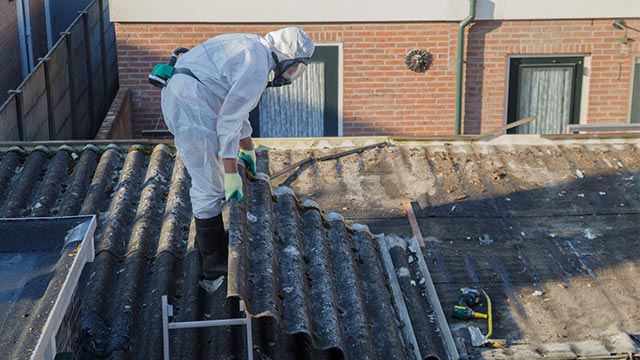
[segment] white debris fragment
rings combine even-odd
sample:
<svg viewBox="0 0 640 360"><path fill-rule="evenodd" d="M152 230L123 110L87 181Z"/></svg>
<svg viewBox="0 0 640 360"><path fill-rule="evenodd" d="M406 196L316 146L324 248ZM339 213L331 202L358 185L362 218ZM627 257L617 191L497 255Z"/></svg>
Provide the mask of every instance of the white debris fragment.
<svg viewBox="0 0 640 360"><path fill-rule="evenodd" d="M577 196L583 198L585 197L585 194L583 193L578 193Z"/></svg>
<svg viewBox="0 0 640 360"><path fill-rule="evenodd" d="M511 198L505 198L506 201L510 202L511 200Z"/></svg>
<svg viewBox="0 0 640 360"><path fill-rule="evenodd" d="M247 220L252 223L255 223L257 221L257 217L252 214L248 212L247 213Z"/></svg>
<svg viewBox="0 0 640 360"><path fill-rule="evenodd" d="M397 277L408 277L410 276L410 272L409 272L408 268L404 267L401 267L396 270Z"/></svg>
<svg viewBox="0 0 640 360"><path fill-rule="evenodd" d="M560 197L561 197L565 196L561 193L558 193L559 198Z"/></svg>
<svg viewBox="0 0 640 360"><path fill-rule="evenodd" d="M214 293L223 283L225 278L225 276L223 275L214 280L208 280L204 279L199 282L199 285L206 291L210 293Z"/></svg>
<svg viewBox="0 0 640 360"><path fill-rule="evenodd" d="M300 253L297 248L292 245L288 245L284 250L284 252L293 257L296 257L300 255Z"/></svg>
<svg viewBox="0 0 640 360"><path fill-rule="evenodd" d="M621 202L620 207L624 207L624 204L622 203Z"/></svg>
<svg viewBox="0 0 640 360"><path fill-rule="evenodd" d="M131 309L131 306L130 305L126 305L123 307L127 310Z"/></svg>
<svg viewBox="0 0 640 360"><path fill-rule="evenodd" d="M524 237L526 236L524 232L519 233Z"/></svg>
<svg viewBox="0 0 640 360"><path fill-rule="evenodd" d="M423 276L418 283L422 285L426 283L426 280Z"/></svg>
<svg viewBox="0 0 640 360"><path fill-rule="evenodd" d="M38 202L39 203L35 204L34 208L37 209L43 206L42 205L42 204Z"/></svg>
<svg viewBox="0 0 640 360"><path fill-rule="evenodd" d="M78 159L79 156L74 152L72 152L71 155L70 155L73 160L74 160Z"/></svg>
<svg viewBox="0 0 640 360"><path fill-rule="evenodd" d="M292 292L295 289L292 287L285 287L284 286L283 291L288 294Z"/></svg>
<svg viewBox="0 0 640 360"><path fill-rule="evenodd" d="M450 212L452 212L456 209L456 205L453 205L451 209L450 208Z"/></svg>
<svg viewBox="0 0 640 360"><path fill-rule="evenodd" d="M471 240L471 237L469 236L466 237L467 240Z"/></svg>
<svg viewBox="0 0 640 360"><path fill-rule="evenodd" d="M416 282L413 280L411 280L410 283L412 286L416 286Z"/></svg>
<svg viewBox="0 0 640 360"><path fill-rule="evenodd" d="M584 178L584 175L582 171L578 169L576 171L576 176L577 174L578 178Z"/></svg>
<svg viewBox="0 0 640 360"><path fill-rule="evenodd" d="M623 180L626 181L634 181L635 179L635 177L634 176L631 176L627 177L623 177Z"/></svg>
<svg viewBox="0 0 640 360"><path fill-rule="evenodd" d="M550 234L551 238L555 238L556 236L556 234L552 233Z"/></svg>
<svg viewBox="0 0 640 360"><path fill-rule="evenodd" d="M408 258L408 263L413 263L414 259L414 257L410 255Z"/></svg>
<svg viewBox="0 0 640 360"><path fill-rule="evenodd" d="M585 230L584 228L583 234L586 239L592 240L597 238L597 235L594 233L592 229L588 228L586 228Z"/></svg>
<svg viewBox="0 0 640 360"><path fill-rule="evenodd" d="M535 290L537 291L534 291L532 295L535 296L540 296L544 295L544 292L539 290Z"/></svg>
<svg viewBox="0 0 640 360"><path fill-rule="evenodd" d="M409 249L411 253L416 254L417 254L419 250L419 246L415 238L412 238L413 242L412 240L410 244L409 245Z"/></svg>
<svg viewBox="0 0 640 360"><path fill-rule="evenodd" d="M488 234L484 234L482 235L484 236L479 238L481 244L483 244L487 245L493 243L493 239L490 238Z"/></svg>
<svg viewBox="0 0 640 360"><path fill-rule="evenodd" d="M605 196L606 194L606 192L600 191L598 194L601 196Z"/></svg>

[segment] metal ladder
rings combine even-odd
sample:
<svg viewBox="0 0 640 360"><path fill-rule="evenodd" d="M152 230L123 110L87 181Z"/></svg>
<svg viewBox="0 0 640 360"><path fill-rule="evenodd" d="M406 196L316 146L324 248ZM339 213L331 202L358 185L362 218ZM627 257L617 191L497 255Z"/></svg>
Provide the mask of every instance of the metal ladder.
<svg viewBox="0 0 640 360"><path fill-rule="evenodd" d="M243 300L239 300L240 311L245 313L245 318L239 318L197 321L175 322L169 322L169 317L174 316L173 311L173 305L168 304L167 295L162 295L162 314L163 336L163 346L164 360L170 360L169 337L169 330L193 328L211 327L241 325L245 325L246 327L247 352L249 360L253 360L253 347L252 334L251 317L245 308Z"/></svg>

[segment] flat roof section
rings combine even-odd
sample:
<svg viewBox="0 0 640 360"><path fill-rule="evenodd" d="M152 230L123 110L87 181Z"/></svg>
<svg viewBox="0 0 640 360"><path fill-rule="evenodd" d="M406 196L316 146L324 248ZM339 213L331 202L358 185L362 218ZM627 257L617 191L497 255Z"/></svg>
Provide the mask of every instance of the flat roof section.
<svg viewBox="0 0 640 360"><path fill-rule="evenodd" d="M78 216L61 218L0 219L0 330L0 346L8 357L13 359L53 357L56 351L55 337L77 283L85 261L93 256L92 235L95 228L95 216ZM89 237L91 246L86 246L82 241Z"/></svg>

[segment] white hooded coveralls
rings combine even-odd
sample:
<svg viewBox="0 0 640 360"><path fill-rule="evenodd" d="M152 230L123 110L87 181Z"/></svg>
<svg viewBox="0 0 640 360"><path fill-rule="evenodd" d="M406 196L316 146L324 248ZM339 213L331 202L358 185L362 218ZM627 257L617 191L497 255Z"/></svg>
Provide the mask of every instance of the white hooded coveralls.
<svg viewBox="0 0 640 360"><path fill-rule="evenodd" d="M214 217L221 213L221 202L224 198L224 170L222 158L236 158L240 140L251 136L252 130L249 120L249 113L257 105L269 79L269 74L276 64L271 55L273 51L280 60L311 57L315 45L301 29L290 27L268 33L265 37L251 34L226 34L209 39L178 58L175 68L188 68L200 81L187 75L179 74L174 75L163 90L161 104L165 122L169 130L174 136L176 148L192 180L190 194L194 217L202 219Z"/></svg>

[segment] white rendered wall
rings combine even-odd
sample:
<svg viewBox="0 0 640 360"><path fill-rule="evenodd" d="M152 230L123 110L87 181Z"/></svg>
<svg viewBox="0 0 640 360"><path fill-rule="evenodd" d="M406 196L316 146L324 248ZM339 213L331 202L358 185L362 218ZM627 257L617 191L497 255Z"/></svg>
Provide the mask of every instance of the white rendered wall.
<svg viewBox="0 0 640 360"><path fill-rule="evenodd" d="M458 21L467 16L470 3L466 0L406 0L402 1L360 0L284 0L276 1L254 0L235 1L231 0L217 1L205 0L109 0L111 20L118 22L204 22L227 23L316 22L438 21ZM477 0L476 20L563 19L583 19L640 17L640 0Z"/></svg>

